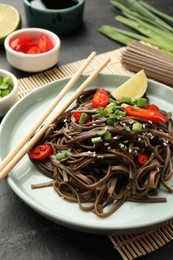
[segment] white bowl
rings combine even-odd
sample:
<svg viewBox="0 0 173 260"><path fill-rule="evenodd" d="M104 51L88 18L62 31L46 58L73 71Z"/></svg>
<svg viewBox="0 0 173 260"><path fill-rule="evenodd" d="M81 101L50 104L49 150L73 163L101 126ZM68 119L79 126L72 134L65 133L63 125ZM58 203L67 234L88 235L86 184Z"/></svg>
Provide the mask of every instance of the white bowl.
<svg viewBox="0 0 173 260"><path fill-rule="evenodd" d="M48 30L43 29L39 28L28 28L24 29L21 29L14 32L7 36L5 40L4 45L6 52L6 57L9 63L14 67L23 71L30 72L38 72L46 70L52 67L58 63L60 54L60 49L61 43L59 37L54 33ZM51 40L54 47L50 50L46 52L39 54L26 54L22 52L18 52L14 50L10 47L10 43L15 39L19 37L30 37L33 39L39 39L42 34L47 35L50 39Z"/></svg>
<svg viewBox="0 0 173 260"><path fill-rule="evenodd" d="M10 76L13 82L13 88L11 92L6 96L0 99L0 117L3 117L13 105L17 102L18 98L18 81L16 77L11 73L5 70L1 69L0 70L0 76L7 77L5 76Z"/></svg>

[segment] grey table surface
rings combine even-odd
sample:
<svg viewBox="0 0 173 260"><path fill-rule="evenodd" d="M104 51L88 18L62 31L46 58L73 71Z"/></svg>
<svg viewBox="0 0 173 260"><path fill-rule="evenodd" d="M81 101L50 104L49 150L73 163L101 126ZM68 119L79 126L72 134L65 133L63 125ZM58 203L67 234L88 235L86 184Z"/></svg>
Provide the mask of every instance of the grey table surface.
<svg viewBox="0 0 173 260"><path fill-rule="evenodd" d="M27 259L51 259L74 260L78 259L83 260L88 259L92 260L103 259L107 260L122 259L118 252L114 248L107 236L89 234L68 229L52 222L44 218L27 206L10 188L5 180L0 182L0 259L7 260L16 259L20 260ZM85 58L94 50L98 53L107 52L122 46L108 39L97 32L97 27L102 24L115 25L114 17L117 12L111 5L109 0L86 0L84 16L84 22L80 29L74 33L66 36L61 37L62 46L61 49L61 55L59 65L65 64ZM141 258L142 259L160 259L173 260L173 241L162 248ZM20 78L29 75L11 67L6 60L4 48L0 46L0 67L10 71ZM147 0L147 2L168 13L173 15L173 4L172 0ZM23 28L27 26L22 0L1 0L0 3L5 3L10 4L17 8L21 14Z"/></svg>

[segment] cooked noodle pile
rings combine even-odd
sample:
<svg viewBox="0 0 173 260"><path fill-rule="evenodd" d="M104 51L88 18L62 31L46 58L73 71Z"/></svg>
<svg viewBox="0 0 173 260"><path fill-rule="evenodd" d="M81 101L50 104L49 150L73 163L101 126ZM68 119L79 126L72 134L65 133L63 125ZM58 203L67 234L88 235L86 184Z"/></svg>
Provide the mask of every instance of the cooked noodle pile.
<svg viewBox="0 0 173 260"><path fill-rule="evenodd" d="M40 169L42 173L53 179L50 183L32 185L32 188L38 188L52 185L59 195L68 201L77 202L82 210L88 211L92 211L97 215L101 217L107 217L117 210L125 201L142 202L165 202L167 199L156 196L160 190L162 184L169 192L173 191L166 182L173 176L173 137L171 113L161 111L169 120L165 123L153 123L150 121L129 116L121 117L112 125L107 125L107 115L103 116L97 117L89 122L82 124L77 123L72 115L72 111L80 111L85 112L90 116L99 112L91 107L91 99L95 90L86 91L78 98L76 107L71 110L64 113L55 123L51 125L42 138L36 145L46 143L50 144L53 148L53 154L43 161L32 160L35 165ZM105 129L111 134L111 139L92 144L91 139L97 136L98 131ZM135 122L139 122L143 125L141 133L126 130ZM148 156L148 160L144 165L140 165L137 160L137 155L145 152ZM61 161L56 159L56 154L66 151L69 157Z"/></svg>

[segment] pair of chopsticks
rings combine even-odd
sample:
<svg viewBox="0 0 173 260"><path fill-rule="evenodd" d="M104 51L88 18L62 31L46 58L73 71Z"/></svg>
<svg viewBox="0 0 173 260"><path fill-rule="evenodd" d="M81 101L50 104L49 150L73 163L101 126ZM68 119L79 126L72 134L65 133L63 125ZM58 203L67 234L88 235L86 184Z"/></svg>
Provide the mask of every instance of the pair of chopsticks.
<svg viewBox="0 0 173 260"><path fill-rule="evenodd" d="M85 69L96 55L96 52L92 52L80 68L68 82L51 104L46 111L42 116L30 130L17 146L12 150L0 164L0 180L4 179L8 174L24 156L37 142L41 136L42 136L49 126L51 124L56 120L56 118L60 116L70 105L83 91L99 74L102 69L107 65L111 58L106 58L99 66L78 88L68 99L58 111L56 114L49 118L48 117L50 114L65 95L72 87L82 74ZM44 125L38 130L38 129L47 117L48 119Z"/></svg>

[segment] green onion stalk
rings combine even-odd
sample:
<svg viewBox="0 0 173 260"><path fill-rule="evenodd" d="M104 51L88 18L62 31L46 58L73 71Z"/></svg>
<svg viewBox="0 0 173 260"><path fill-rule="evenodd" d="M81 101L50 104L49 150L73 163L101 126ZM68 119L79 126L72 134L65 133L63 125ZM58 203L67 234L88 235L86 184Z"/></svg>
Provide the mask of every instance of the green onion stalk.
<svg viewBox="0 0 173 260"><path fill-rule="evenodd" d="M152 45L158 48L163 52L169 55L173 56L173 44L172 46L173 38L173 27L164 20L161 19L163 18L173 23L173 18L141 0L111 0L111 3L113 6L121 11L122 15L115 16L115 20L129 27L132 30L126 30L120 29L116 27L107 25L102 25L98 27L98 31L109 38L115 41L119 42L124 45L127 45L131 43L135 40L139 40Z"/></svg>

